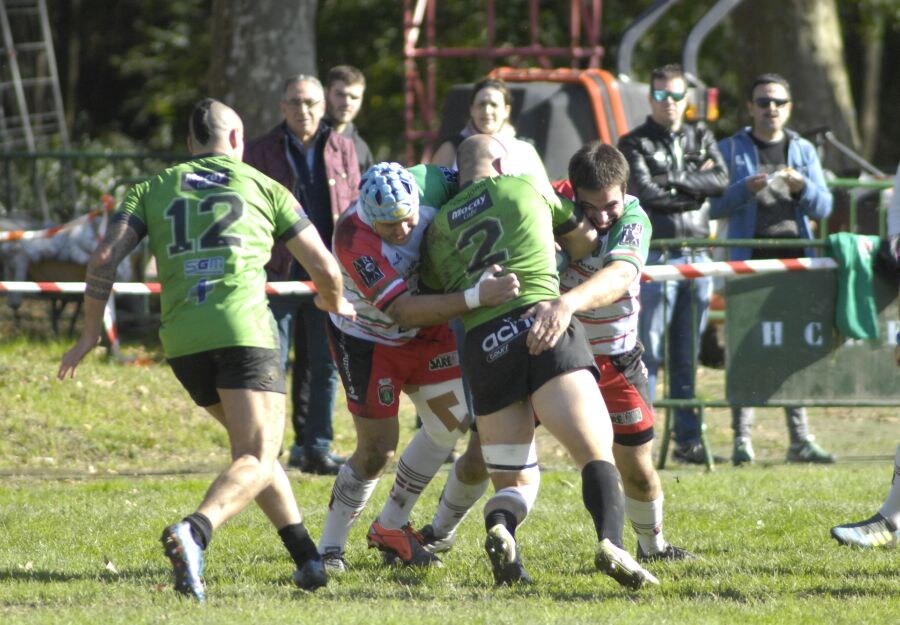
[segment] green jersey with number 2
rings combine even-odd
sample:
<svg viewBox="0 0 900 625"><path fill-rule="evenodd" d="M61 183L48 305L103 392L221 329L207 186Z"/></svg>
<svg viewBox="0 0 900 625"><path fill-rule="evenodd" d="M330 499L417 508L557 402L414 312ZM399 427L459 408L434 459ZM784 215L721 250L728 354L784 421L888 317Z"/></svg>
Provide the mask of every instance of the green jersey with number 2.
<svg viewBox="0 0 900 625"><path fill-rule="evenodd" d="M427 233L420 279L426 287L450 292L463 290L473 285L487 268L494 264L519 276L520 292L518 297L500 306L477 308L463 315L464 326L469 329L518 307L559 296L559 281L556 267L554 235L567 232L577 225L572 202L557 196L548 186L545 190L534 177L524 176L500 176L480 180L463 189L438 212Z"/></svg>

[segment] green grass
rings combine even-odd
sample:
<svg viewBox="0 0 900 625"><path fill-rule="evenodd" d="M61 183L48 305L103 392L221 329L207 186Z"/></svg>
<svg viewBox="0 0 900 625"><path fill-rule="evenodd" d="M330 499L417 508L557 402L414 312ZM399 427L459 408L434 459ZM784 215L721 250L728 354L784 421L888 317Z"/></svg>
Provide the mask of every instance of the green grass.
<svg viewBox="0 0 900 625"><path fill-rule="evenodd" d="M123 366L107 363L98 352L89 357L75 382L58 383L54 378L57 361L69 342L40 338L40 329L12 332L0 321L0 475L0 623L382 623L446 624L450 622L531 625L537 623L894 623L900 613L900 581L895 550L861 551L838 547L827 535L831 525L868 516L880 505L888 488L899 417L890 410L817 410L811 416L821 443L845 460L827 468L783 465L786 434L780 411L760 411L754 438L762 463L746 468L721 467L711 473L672 464L661 475L666 495L666 536L701 555L700 561L652 566L663 586L632 594L593 570L594 531L581 503L579 478L557 446L542 436L539 450L545 470L537 506L518 534L526 566L536 583L528 588L494 589L482 544L484 533L477 511L463 524L457 546L445 558L445 569L425 571L383 567L375 550L366 550L364 534L388 492L390 477L384 479L350 536L348 557L352 570L315 594L301 593L290 584L291 564L273 529L256 508L244 512L216 533L207 555L208 605L197 607L171 592L171 574L158 541L162 527L194 509L217 470L228 460L221 428L191 404L165 365ZM321 535L332 480L289 473L312 536ZM714 411L708 417L710 438L720 455L731 451L728 414ZM444 478L442 474L424 495L412 518L417 525L428 521ZM336 418L339 450L350 451L354 445L348 417L343 407ZM700 374L703 393L721 393L721 372L705 370ZM127 347L127 353L160 358L152 344ZM412 418L407 405L403 438L410 436ZM626 528L626 545L634 550L633 534Z"/></svg>

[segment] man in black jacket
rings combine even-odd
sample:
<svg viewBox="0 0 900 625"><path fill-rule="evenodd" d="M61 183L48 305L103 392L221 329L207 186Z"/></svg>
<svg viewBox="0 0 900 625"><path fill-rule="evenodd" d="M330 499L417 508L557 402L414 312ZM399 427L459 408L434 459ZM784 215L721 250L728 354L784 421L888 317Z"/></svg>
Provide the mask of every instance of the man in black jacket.
<svg viewBox="0 0 900 625"><path fill-rule="evenodd" d="M712 132L701 124L685 124L684 117L687 101L687 85L682 68L673 64L652 70L650 93L651 114L644 123L620 139L618 146L630 164L629 192L637 196L652 221L654 239L706 239L710 233L706 198L723 193L728 181L727 167L718 149ZM668 340L668 360L671 398L692 398L694 394L695 367L700 335L705 327L712 286L711 278L701 278L689 281L649 283L642 284L639 336L645 347L643 359L648 370L651 398L655 395L657 373L664 360L664 342ZM677 409L675 413L674 435L677 442L674 458L682 462L705 463L705 457L700 441L699 419L694 409ZM675 245L650 251L647 264L683 264L709 260L708 250Z"/></svg>

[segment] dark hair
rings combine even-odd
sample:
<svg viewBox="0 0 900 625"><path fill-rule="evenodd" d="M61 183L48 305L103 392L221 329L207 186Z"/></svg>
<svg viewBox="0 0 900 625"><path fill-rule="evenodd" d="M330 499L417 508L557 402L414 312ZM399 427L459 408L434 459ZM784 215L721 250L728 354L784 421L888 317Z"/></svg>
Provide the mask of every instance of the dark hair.
<svg viewBox="0 0 900 625"><path fill-rule="evenodd" d="M614 146L595 140L584 145L571 157L568 167L569 180L575 190L579 188L598 191L618 186L624 191L630 174L628 162L622 153Z"/></svg>
<svg viewBox="0 0 900 625"><path fill-rule="evenodd" d="M205 98L197 102L189 118L189 133L202 145L207 145L211 139L213 131L212 127L213 123L210 114L211 106L218 101L212 98Z"/></svg>
<svg viewBox="0 0 900 625"><path fill-rule="evenodd" d="M786 91L789 99L791 95L791 90L788 82L782 75L775 73L764 73L755 77L749 89L747 96L747 101L752 101L755 88L760 85L770 84L774 83L783 86Z"/></svg>
<svg viewBox="0 0 900 625"><path fill-rule="evenodd" d="M650 77L650 86L651 90L654 81L659 80L685 79L684 71L681 65L676 63L670 63L652 70Z"/></svg>
<svg viewBox="0 0 900 625"><path fill-rule="evenodd" d="M354 85L361 84L365 89L366 83L365 77L359 69L353 66L344 64L332 67L327 73L325 81L325 88L328 89L334 82L343 82L348 85Z"/></svg>
<svg viewBox="0 0 900 625"><path fill-rule="evenodd" d="M510 93L506 82L499 78L485 77L473 86L470 98L470 106L473 104L478 93L485 88L491 88L501 92L506 105L511 105L512 103Z"/></svg>

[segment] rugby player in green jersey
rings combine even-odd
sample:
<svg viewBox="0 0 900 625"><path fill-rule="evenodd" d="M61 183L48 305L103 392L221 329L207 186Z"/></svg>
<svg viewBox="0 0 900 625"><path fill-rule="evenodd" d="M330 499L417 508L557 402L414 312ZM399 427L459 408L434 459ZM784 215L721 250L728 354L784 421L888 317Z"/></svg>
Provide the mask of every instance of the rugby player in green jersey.
<svg viewBox="0 0 900 625"><path fill-rule="evenodd" d="M285 387L274 322L266 300L264 267L275 239L280 239L310 274L317 288L316 304L324 310L353 318L356 312L342 294L341 271L292 195L280 185L243 162L243 123L234 111L218 101L206 98L197 104L189 120L188 148L193 158L133 187L126 197L87 266L84 329L76 344L62 358L57 378L74 377L77 366L100 338L104 308L113 285L116 266L146 237L156 259L162 286L160 338L173 372L197 404L207 409L227 430L233 463L212 483L197 511L163 530L162 543L174 569L175 591L204 602L203 553L214 531L255 499L275 527L297 567L292 579L302 589L313 590L328 582L322 560L304 525L287 477L278 460L284 431Z"/></svg>
<svg viewBox="0 0 900 625"><path fill-rule="evenodd" d="M584 504L592 516L600 543L595 559L597 567L623 585L635 588L658 581L622 549L624 501L618 472L613 462L610 419L597 419L598 406L604 406L596 381L598 373L582 327L573 319L554 346L536 355L529 353L526 341L533 320L521 316L535 303L560 297L553 235L573 258L585 257L596 244L596 231L591 223L576 218L573 204L556 196L551 189L528 176L501 175L507 151L500 139L478 134L461 143L458 154L461 192L438 212L428 232L420 278L427 286L449 290L465 289L475 283L486 267L496 264L518 275L520 295L504 305L467 311L462 315L466 330L463 371L471 386L482 452L495 492L483 508L487 533L486 546L496 584L529 582L515 539L515 530L526 518L537 496L539 473L534 440L534 413L567 450L581 472Z"/></svg>

